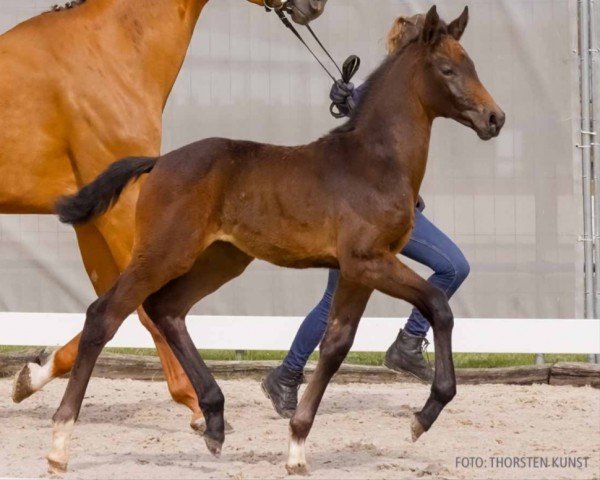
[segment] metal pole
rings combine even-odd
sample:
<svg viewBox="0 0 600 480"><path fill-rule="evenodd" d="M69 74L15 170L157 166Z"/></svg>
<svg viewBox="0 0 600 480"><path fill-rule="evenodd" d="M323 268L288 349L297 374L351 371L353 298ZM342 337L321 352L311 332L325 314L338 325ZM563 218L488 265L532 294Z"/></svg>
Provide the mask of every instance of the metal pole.
<svg viewBox="0 0 600 480"><path fill-rule="evenodd" d="M596 9L598 5L597 1L591 0L590 3L589 35L590 39L588 52L591 63L589 78L589 82L591 90L591 99L592 111L591 126L594 133L591 151L594 176L594 239L595 253L594 318L600 318L600 89L599 85L600 81L600 43L598 39L595 19ZM600 354L592 355L594 363L600 363Z"/></svg>
<svg viewBox="0 0 600 480"><path fill-rule="evenodd" d="M590 39L588 53L591 62L589 75L590 91L591 96L590 99L592 115L591 118L591 129L594 134L591 142L592 146L591 150L593 169L594 191L594 235L595 257L597 263L600 258L600 154L599 121L598 110L600 110L600 94L598 90L598 85L594 84L594 79L600 80L600 72L597 71L598 63L598 48L600 47L595 36L595 29L594 10L596 7L593 0L590 3L590 10L589 33ZM600 316L600 275L595 276L594 296L595 316Z"/></svg>
<svg viewBox="0 0 600 480"><path fill-rule="evenodd" d="M591 145L593 136L591 130L590 105L590 83L589 79L590 71L590 37L589 26L590 0L579 0L579 44L580 66L581 114L581 144L577 146L581 149L582 155L583 214L584 218L584 230L582 239L584 244L584 294L585 318L594 318L594 304L593 291L594 287L593 272L593 232L592 209L591 178ZM595 357L590 356L590 361L594 361Z"/></svg>

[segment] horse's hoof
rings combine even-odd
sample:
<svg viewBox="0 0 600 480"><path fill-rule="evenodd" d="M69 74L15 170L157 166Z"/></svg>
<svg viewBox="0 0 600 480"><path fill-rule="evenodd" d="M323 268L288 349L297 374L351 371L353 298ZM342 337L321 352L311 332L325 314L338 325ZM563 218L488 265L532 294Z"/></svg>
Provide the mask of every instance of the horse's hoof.
<svg viewBox="0 0 600 480"><path fill-rule="evenodd" d="M31 371L28 363L15 376L13 386L12 399L14 403L19 403L35 393L31 381Z"/></svg>
<svg viewBox="0 0 600 480"><path fill-rule="evenodd" d="M220 442L210 437L205 434L204 437L205 442L207 447L210 452L214 457L219 458L221 453L222 447L222 442Z"/></svg>
<svg viewBox="0 0 600 480"><path fill-rule="evenodd" d="M309 473L308 468L306 464L296 464L292 465L286 464L286 469L289 475L308 476L309 476Z"/></svg>
<svg viewBox="0 0 600 480"><path fill-rule="evenodd" d="M206 425L205 421L203 417L200 417L192 420L190 424L191 428L197 432L203 435L206 430ZM234 429L229 422L225 420L224 430L225 434L229 434L234 432Z"/></svg>
<svg viewBox="0 0 600 480"><path fill-rule="evenodd" d="M416 442L422 434L426 431L422 425L421 424L416 415L413 415L412 418L411 424L412 442Z"/></svg>
<svg viewBox="0 0 600 480"><path fill-rule="evenodd" d="M52 475L64 475L67 471L67 462L62 462L54 460L53 460L49 457L47 458L48 464L48 472Z"/></svg>

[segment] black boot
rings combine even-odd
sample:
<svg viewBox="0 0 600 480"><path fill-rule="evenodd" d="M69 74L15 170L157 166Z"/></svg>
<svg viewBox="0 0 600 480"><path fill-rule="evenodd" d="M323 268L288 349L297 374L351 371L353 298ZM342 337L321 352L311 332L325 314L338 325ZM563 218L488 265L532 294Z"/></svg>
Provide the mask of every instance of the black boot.
<svg viewBox="0 0 600 480"><path fill-rule="evenodd" d="M389 369L400 372L405 372L413 375L423 382L430 383L433 381L433 370L424 357L424 352L429 342L423 337L414 336L407 333L401 329L396 340L390 347L386 353L384 364Z"/></svg>
<svg viewBox="0 0 600 480"><path fill-rule="evenodd" d="M266 396L270 399L275 410L282 418L291 418L296 411L298 400L298 391L300 386L303 381L303 372L292 371L283 365L281 365L270 372L263 380L261 384L262 389Z"/></svg>

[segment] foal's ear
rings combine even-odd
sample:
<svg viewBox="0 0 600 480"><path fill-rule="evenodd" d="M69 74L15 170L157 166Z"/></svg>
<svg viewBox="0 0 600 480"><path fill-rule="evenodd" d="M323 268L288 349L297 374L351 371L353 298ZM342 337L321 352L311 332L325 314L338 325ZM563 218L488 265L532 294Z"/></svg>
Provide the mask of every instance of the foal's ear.
<svg viewBox="0 0 600 480"><path fill-rule="evenodd" d="M429 44L435 44L439 39L441 34L440 29L440 19L435 4L427 13L425 19L422 32L421 37L424 43Z"/></svg>
<svg viewBox="0 0 600 480"><path fill-rule="evenodd" d="M460 16L449 24L447 28L448 28L448 33L452 36L458 41L459 41L463 34L467 26L469 19L469 11L467 5Z"/></svg>

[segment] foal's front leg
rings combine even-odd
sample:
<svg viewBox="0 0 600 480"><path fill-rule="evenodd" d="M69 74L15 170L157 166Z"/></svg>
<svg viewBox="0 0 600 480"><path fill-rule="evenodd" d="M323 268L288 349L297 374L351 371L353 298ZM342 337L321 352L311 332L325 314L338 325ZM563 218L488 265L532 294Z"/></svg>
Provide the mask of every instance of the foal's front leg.
<svg viewBox="0 0 600 480"><path fill-rule="evenodd" d="M335 294L329 318L328 327L320 346L320 356L317 367L303 395L296 411L290 422L289 456L286 467L289 474L307 474L307 467L305 453L305 441L311 428L320 403L330 379L337 371L352 345L359 322L372 292L371 289L349 281L342 276Z"/></svg>
<svg viewBox="0 0 600 480"><path fill-rule="evenodd" d="M456 383L451 345L451 337L453 326L453 315L446 296L442 291L431 285L402 263L390 251L370 256L362 256L358 259L348 258L346 265L349 274L362 283L393 297L407 301L420 310L430 323L434 334L435 356L435 373L430 395L423 409L415 414L411 427L413 441L417 440L435 421L443 409L456 394Z"/></svg>

